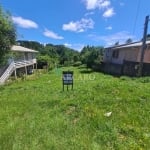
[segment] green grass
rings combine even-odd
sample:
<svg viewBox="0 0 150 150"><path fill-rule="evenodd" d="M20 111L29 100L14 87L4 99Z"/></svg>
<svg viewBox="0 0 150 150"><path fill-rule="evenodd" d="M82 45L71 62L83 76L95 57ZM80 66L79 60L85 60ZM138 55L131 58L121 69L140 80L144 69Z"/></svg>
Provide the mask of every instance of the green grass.
<svg viewBox="0 0 150 150"><path fill-rule="evenodd" d="M116 77L88 71L84 68L62 68L65 70L73 70L75 77L74 90L62 91L61 72L52 71L51 73L34 75L30 76L24 81L18 81L4 86L0 86L0 150L113 150L148 150L150 147L150 78L148 77L142 78ZM104 114L108 112L112 112L111 117L106 117Z"/></svg>

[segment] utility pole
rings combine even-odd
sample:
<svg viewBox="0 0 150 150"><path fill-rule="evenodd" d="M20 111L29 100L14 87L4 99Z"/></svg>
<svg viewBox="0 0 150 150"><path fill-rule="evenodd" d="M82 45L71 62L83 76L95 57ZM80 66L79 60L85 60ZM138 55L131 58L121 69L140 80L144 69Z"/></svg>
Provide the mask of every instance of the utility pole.
<svg viewBox="0 0 150 150"><path fill-rule="evenodd" d="M146 43L147 33L148 28L149 16L146 16L145 20L144 29L143 37L142 42L141 52L140 56L139 69L139 74L137 75L142 76L143 68L143 61L146 47Z"/></svg>

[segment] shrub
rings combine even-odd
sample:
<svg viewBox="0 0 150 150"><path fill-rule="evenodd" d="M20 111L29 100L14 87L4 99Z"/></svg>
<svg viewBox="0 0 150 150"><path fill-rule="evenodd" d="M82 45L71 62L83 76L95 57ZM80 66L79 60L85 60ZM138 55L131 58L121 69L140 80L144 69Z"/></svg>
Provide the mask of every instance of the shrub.
<svg viewBox="0 0 150 150"><path fill-rule="evenodd" d="M78 61L74 63L73 66L77 67L83 64L82 63L81 61Z"/></svg>

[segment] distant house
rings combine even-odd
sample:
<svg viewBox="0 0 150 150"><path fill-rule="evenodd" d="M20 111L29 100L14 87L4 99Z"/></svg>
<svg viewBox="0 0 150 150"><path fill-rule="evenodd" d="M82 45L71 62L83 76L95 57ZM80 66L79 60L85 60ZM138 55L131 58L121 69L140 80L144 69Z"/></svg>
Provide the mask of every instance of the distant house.
<svg viewBox="0 0 150 150"><path fill-rule="evenodd" d="M137 75L138 71L138 67L139 65L141 54L141 50L142 42L136 42L132 43L110 47L105 48L105 52L103 61L104 65L104 71L108 73L116 74L120 75L121 74L134 76ZM144 56L144 61L143 59L144 64L143 71L143 75L150 75L150 41L147 41L146 44L147 45Z"/></svg>
<svg viewBox="0 0 150 150"><path fill-rule="evenodd" d="M32 73L32 72L37 66L36 55L37 51L20 46L14 45L11 49L12 53L12 57L8 59L8 63L4 66L0 68L0 84L2 84L13 74L14 74L16 78L19 74L23 73L27 74Z"/></svg>

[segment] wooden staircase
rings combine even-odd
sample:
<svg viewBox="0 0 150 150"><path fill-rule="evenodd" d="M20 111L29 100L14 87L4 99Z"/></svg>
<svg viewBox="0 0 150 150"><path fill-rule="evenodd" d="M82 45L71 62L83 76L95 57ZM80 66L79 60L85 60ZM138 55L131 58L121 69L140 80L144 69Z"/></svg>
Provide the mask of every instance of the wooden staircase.
<svg viewBox="0 0 150 150"><path fill-rule="evenodd" d="M0 85L4 84L5 82L12 74L16 69L29 66L34 65L36 63L36 59L32 59L30 60L16 61L12 61L8 66L7 68L6 66L6 68L0 77Z"/></svg>
<svg viewBox="0 0 150 150"><path fill-rule="evenodd" d="M4 83L11 75L15 69L15 65L13 60L5 70L3 73L0 78L0 85L3 84L4 84Z"/></svg>

